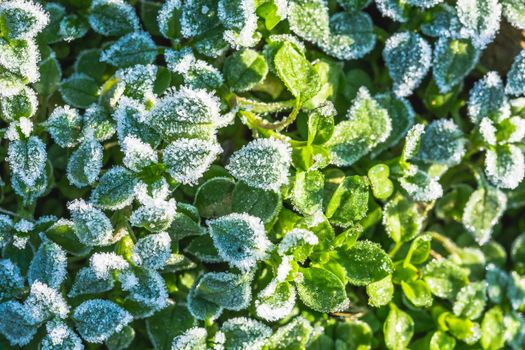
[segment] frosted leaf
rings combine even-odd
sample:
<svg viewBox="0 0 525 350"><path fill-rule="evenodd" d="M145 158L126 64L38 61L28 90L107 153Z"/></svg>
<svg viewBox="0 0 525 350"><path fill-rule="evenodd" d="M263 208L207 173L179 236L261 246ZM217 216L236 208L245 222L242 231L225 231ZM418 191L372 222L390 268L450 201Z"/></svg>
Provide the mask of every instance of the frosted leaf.
<svg viewBox="0 0 525 350"><path fill-rule="evenodd" d="M182 75L186 74L191 68L191 66L195 64L196 59L190 47L184 47L179 50L166 49L164 54L166 63L169 70L178 73Z"/></svg>
<svg viewBox="0 0 525 350"><path fill-rule="evenodd" d="M487 149L485 161L485 173L489 181L498 188L507 189L515 189L522 181L525 175L525 158L520 148L514 145L509 144L497 146L493 149Z"/></svg>
<svg viewBox="0 0 525 350"><path fill-rule="evenodd" d="M325 0L289 0L288 9L288 21L290 25L290 29L298 36L308 41L318 44L329 37L329 16L327 4ZM315 21L311 20L315 17Z"/></svg>
<svg viewBox="0 0 525 350"><path fill-rule="evenodd" d="M295 305L296 295L295 288L287 282L279 283L275 280L272 280L258 295L255 304L257 316L267 321L273 322L287 317L292 311Z"/></svg>
<svg viewBox="0 0 525 350"><path fill-rule="evenodd" d="M289 254L293 254L296 250L300 249L301 250L311 248L319 243L318 237L312 232L308 230L295 228L285 234L278 246L278 251L280 255Z"/></svg>
<svg viewBox="0 0 525 350"><path fill-rule="evenodd" d="M369 6L371 2L371 0L337 0L338 4L346 10L352 11L359 10L363 9Z"/></svg>
<svg viewBox="0 0 525 350"><path fill-rule="evenodd" d="M487 290L487 283L483 281L481 282L475 282L467 285L460 289L456 297L456 299L453 305L453 311L456 316L467 318L471 320L474 320L480 317L483 313L486 304L487 296L486 294Z"/></svg>
<svg viewBox="0 0 525 350"><path fill-rule="evenodd" d="M219 305L215 303L209 301L197 295L195 290L193 287L188 294L187 299L187 307L189 311L193 318L200 320L207 320L205 319L213 320L217 319L222 313L224 309Z"/></svg>
<svg viewBox="0 0 525 350"><path fill-rule="evenodd" d="M310 338L313 331L313 327L307 319L301 316L297 316L285 325L278 328L276 332L271 336L267 344L274 349L279 349L304 348Z"/></svg>
<svg viewBox="0 0 525 350"><path fill-rule="evenodd" d="M255 35L257 27L257 17L255 13L255 1L251 0L218 0L217 13L219 19L227 30L224 33L224 38L233 48L248 47L254 46L257 44L258 40Z"/></svg>
<svg viewBox="0 0 525 350"><path fill-rule="evenodd" d="M119 84L123 84L124 88L123 94L131 98L138 100L153 99L154 95L153 91L158 69L157 66L151 64L145 65L139 65L141 64L118 70L114 75L120 80Z"/></svg>
<svg viewBox="0 0 525 350"><path fill-rule="evenodd" d="M181 138L172 142L163 150L162 157L163 161L167 168L168 173L177 181L184 184L195 184L203 175L208 169L213 162L222 151L221 145L214 141L207 141L196 139Z"/></svg>
<svg viewBox="0 0 525 350"><path fill-rule="evenodd" d="M0 3L0 21L3 35L10 40L25 40L34 38L38 33L42 31L49 21L49 17L41 5L32 1L20 0L13 0Z"/></svg>
<svg viewBox="0 0 525 350"><path fill-rule="evenodd" d="M69 327L65 323L61 321L54 320L47 323L46 324L47 335L42 339L39 350L83 350L84 346L80 337Z"/></svg>
<svg viewBox="0 0 525 350"><path fill-rule="evenodd" d="M132 316L124 309L111 301L98 299L92 299L84 302L77 307L73 313L72 317L76 325L77 330L85 341L93 343L102 343L115 333L119 332L125 326L133 320Z"/></svg>
<svg viewBox="0 0 525 350"><path fill-rule="evenodd" d="M58 245L46 239L42 241L36 253L30 263L27 277L30 285L37 281L44 283L49 287L58 289L66 277L67 273L67 259L66 252Z"/></svg>
<svg viewBox="0 0 525 350"><path fill-rule="evenodd" d="M14 224L11 218L6 215L0 214L0 248L2 248L7 245L9 241L10 241L12 236L15 232L14 228Z"/></svg>
<svg viewBox="0 0 525 350"><path fill-rule="evenodd" d="M12 174L18 177L22 182L28 186L33 186L44 171L46 163L47 157L45 146L41 139L36 136L32 136L25 140L15 140L9 143L7 160L10 166Z"/></svg>
<svg viewBox="0 0 525 350"><path fill-rule="evenodd" d="M108 245L113 243L113 228L109 219L102 210L96 208L91 204L86 202L82 199L78 199L68 203L68 208L71 214L72 219L74 223L74 231L80 242L89 246L100 246Z"/></svg>
<svg viewBox="0 0 525 350"><path fill-rule="evenodd" d="M121 209L131 204L135 195L134 189L138 181L134 174L122 167L118 166L115 166L102 175L96 188L92 191L91 198L91 202L98 207L103 209L116 210Z"/></svg>
<svg viewBox="0 0 525 350"><path fill-rule="evenodd" d="M91 268L87 267L83 267L83 268L79 270L73 282L71 289L68 294L68 297L73 298L80 295L85 295L102 293L111 290L114 286L114 282L112 278L106 278L106 279L97 277Z"/></svg>
<svg viewBox="0 0 525 350"><path fill-rule="evenodd" d="M506 195L502 192L495 188L489 187L485 188L481 187L472 193L464 208L462 219L463 225L480 245L485 244L490 238L493 226L497 223L505 210L506 209L507 201Z"/></svg>
<svg viewBox="0 0 525 350"><path fill-rule="evenodd" d="M504 336L507 343L512 349L517 350L522 348L525 341L525 318L520 313L516 312L506 313L503 320L505 331Z"/></svg>
<svg viewBox="0 0 525 350"><path fill-rule="evenodd" d="M48 178L46 172L42 172L38 177L33 185L29 187L24 181L14 174L11 178L11 186L16 194L22 198L25 205L32 204L40 197L45 193L48 187Z"/></svg>
<svg viewBox="0 0 525 350"><path fill-rule="evenodd" d="M507 297L511 305L514 310L518 310L522 308L525 304L525 278L521 277L519 274L512 270L508 284L507 291Z"/></svg>
<svg viewBox="0 0 525 350"><path fill-rule="evenodd" d="M409 7L405 5L403 1L397 0L375 0L375 4L382 15L391 19L398 22L405 23L408 19L408 11Z"/></svg>
<svg viewBox="0 0 525 350"><path fill-rule="evenodd" d="M220 118L219 109L219 101L216 96L204 90L183 87L178 91L172 91L159 100L150 111L147 117L147 122L149 126L157 130L163 138L169 141L181 138L197 138L205 140L210 139L215 133L216 127L215 123Z"/></svg>
<svg viewBox="0 0 525 350"><path fill-rule="evenodd" d="M446 93L462 82L465 77L473 70L479 59L480 55L480 51L474 47L469 39L461 39L446 37L440 37L435 45L434 55L432 64L433 68L433 76L437 86L442 94Z"/></svg>
<svg viewBox="0 0 525 350"><path fill-rule="evenodd" d="M501 7L497 0L458 0L456 4L456 8L459 20L463 27L461 31L462 35L470 37L473 43L477 48L482 49L486 47L489 43L493 41L500 27Z"/></svg>
<svg viewBox="0 0 525 350"><path fill-rule="evenodd" d="M256 139L244 146L239 150L233 153L226 168L235 178L246 183L250 186L267 190L278 191L281 186L288 183L288 175L291 162L291 149L287 142L274 139Z"/></svg>
<svg viewBox="0 0 525 350"><path fill-rule="evenodd" d="M25 346L30 342L36 333L38 327L36 327L37 321L33 319L31 314L24 305L16 301L11 300L0 304L0 313L2 316L0 319L0 332L8 341L13 346Z"/></svg>
<svg viewBox="0 0 525 350"><path fill-rule="evenodd" d="M146 237L139 239L133 248L131 259L137 265L152 269L159 269L163 268L170 257L171 251L171 239L167 232L162 232L160 233L147 235Z"/></svg>
<svg viewBox="0 0 525 350"><path fill-rule="evenodd" d="M133 136L126 136L123 141L121 149L124 154L123 163L126 167L133 171L138 172L147 167L158 162L157 152L148 144Z"/></svg>
<svg viewBox="0 0 525 350"><path fill-rule="evenodd" d="M171 350L207 350L207 333L206 328L194 327L187 330L182 334L177 336L173 339Z"/></svg>
<svg viewBox="0 0 525 350"><path fill-rule="evenodd" d="M162 199L154 199L150 201L144 201L144 204L132 212L130 219L130 224L137 227L144 227L150 231L155 232L166 230L171 224L175 215L176 209L176 203L174 199L171 199L167 201Z"/></svg>
<svg viewBox="0 0 525 350"><path fill-rule="evenodd" d="M107 140L111 138L116 131L116 127L113 121L109 117L103 108L97 104L93 104L86 110L83 116L83 130L92 130L94 135L95 139L102 142Z"/></svg>
<svg viewBox="0 0 525 350"><path fill-rule="evenodd" d="M523 30L525 30L525 3L521 0L503 0L502 2L503 10L503 14L506 19L510 23L516 28Z"/></svg>
<svg viewBox="0 0 525 350"><path fill-rule="evenodd" d="M123 96L119 101L119 103L113 115L114 118L117 123L117 132L119 143L122 144L124 139L128 136L132 136L139 139L144 142L149 144L153 147L155 147L161 142L159 134L155 128L150 126L144 122L146 118L146 114L145 107L137 101Z"/></svg>
<svg viewBox="0 0 525 350"><path fill-rule="evenodd" d="M151 183L147 184L143 181L139 181L135 188L136 199L142 204L145 205L155 200L166 200L171 192L169 185L167 181L163 176L160 179Z"/></svg>
<svg viewBox="0 0 525 350"><path fill-rule="evenodd" d="M7 121L11 121L18 120L21 118L31 118L36 112L38 106L38 102L36 94L34 90L28 87L23 87L17 94L3 98L1 104L1 114L3 118Z"/></svg>
<svg viewBox="0 0 525 350"><path fill-rule="evenodd" d="M45 124L48 131L53 139L53 141L63 148L68 148L76 146L79 142L81 138L82 121L82 117L79 115L78 110L72 108L66 105L66 106L55 108L49 117Z"/></svg>
<svg viewBox="0 0 525 350"><path fill-rule="evenodd" d="M405 97L411 95L414 89L418 87L430 68L432 56L432 50L429 44L421 37L417 34L412 32L401 32L393 35L386 41L383 53L383 58L389 71L389 74L393 81L393 91L399 97Z"/></svg>
<svg viewBox="0 0 525 350"><path fill-rule="evenodd" d="M403 159L406 161L413 159L419 151L421 143L421 138L425 130L425 124L416 124L409 130L405 139L405 143L403 151Z"/></svg>
<svg viewBox="0 0 525 350"><path fill-rule="evenodd" d="M122 288L130 293L125 300L125 306L128 308L135 318L143 318L150 317L154 313L165 308L168 304L168 292L165 281L160 274L156 271L148 269L141 269L135 272L136 279L135 283L128 285L126 283L122 283ZM125 275L125 273L119 276Z"/></svg>
<svg viewBox="0 0 525 350"><path fill-rule="evenodd" d="M326 145L330 152L332 157L331 163L340 166L349 166L373 150L379 144L386 141L390 134L392 129L392 123L387 111L375 100L371 97L369 92L365 87L361 87L358 92L351 107L347 112L347 116L349 120L340 122L335 128L333 135Z"/></svg>
<svg viewBox="0 0 525 350"><path fill-rule="evenodd" d="M266 256L271 243L266 236L264 225L260 219L247 214L233 213L207 222L211 236L220 256L232 266L244 270L248 270L254 268L258 260L263 260Z"/></svg>
<svg viewBox="0 0 525 350"><path fill-rule="evenodd" d="M8 259L0 259L0 302L1 302L18 297L22 293L24 292L24 279L18 266Z"/></svg>
<svg viewBox="0 0 525 350"><path fill-rule="evenodd" d="M495 265L491 263L486 268L486 281L488 285L487 290L488 296L493 303L500 304L505 297L505 291L510 280L510 276L504 271L499 268Z"/></svg>
<svg viewBox="0 0 525 350"><path fill-rule="evenodd" d="M431 21L427 23L421 24L421 29L422 33L428 36L439 38L444 37L456 36L461 30L461 25L457 16L455 8L450 6L447 4L443 4L438 12L433 13Z"/></svg>
<svg viewBox="0 0 525 350"><path fill-rule="evenodd" d="M265 345L265 341L272 335L272 329L261 322L245 317L231 318L222 324L221 330L225 336L225 343L224 345L226 349L239 350L247 349L260 350Z"/></svg>
<svg viewBox="0 0 525 350"><path fill-rule="evenodd" d="M201 60L196 60L191 66L189 70L184 75L184 81L186 85L195 89L208 89L210 90L217 89L224 84L224 79L222 73L216 68L205 61Z"/></svg>
<svg viewBox="0 0 525 350"><path fill-rule="evenodd" d="M57 289L51 288L45 284L38 281L35 281L31 286L29 295L24 304L32 316L32 318L38 322L42 322L54 316L62 319L66 318L69 312L69 306L64 298Z"/></svg>
<svg viewBox="0 0 525 350"><path fill-rule="evenodd" d="M415 158L430 164L434 163L452 166L458 164L461 160L466 151L466 139L463 133L453 121L448 119L438 119L433 121L426 127L424 132L421 136L421 141L418 153Z"/></svg>
<svg viewBox="0 0 525 350"><path fill-rule="evenodd" d="M410 5L426 9L426 8L430 8L435 6L444 1L442 0L407 0L407 3Z"/></svg>
<svg viewBox="0 0 525 350"><path fill-rule="evenodd" d="M133 6L122 0L93 0L89 12L88 21L94 31L102 35L109 36L120 36L140 29L140 23Z"/></svg>
<svg viewBox="0 0 525 350"><path fill-rule="evenodd" d="M193 287L194 290L193 295L220 306L226 309L234 311L239 311L248 307L251 300L251 288L250 284L252 276L244 274L245 275L223 272L210 272L203 275Z"/></svg>
<svg viewBox="0 0 525 350"><path fill-rule="evenodd" d="M121 37L102 52L99 61L108 63L119 68L128 67L136 65L147 65L152 63L155 61L157 54L157 47L150 34L146 32L133 32Z"/></svg>
<svg viewBox="0 0 525 350"><path fill-rule="evenodd" d="M58 88L63 100L68 104L74 107L81 108L87 108L98 100L99 90L99 86L95 78L83 73L74 73L67 78L62 80Z"/></svg>
<svg viewBox="0 0 525 350"><path fill-rule="evenodd" d="M404 98L398 98L392 93L385 93L374 96L374 99L385 109L386 109L391 120L391 125L392 129L387 139L376 146L372 153L374 157L383 151L399 143L414 124L415 117L415 113L412 106L408 100Z"/></svg>
<svg viewBox="0 0 525 350"><path fill-rule="evenodd" d="M102 167L103 153L103 146L97 141L91 136L85 139L78 148L74 151L69 159L67 166L67 178L71 184L79 188L89 185L92 185L98 178L98 176Z"/></svg>
<svg viewBox="0 0 525 350"><path fill-rule="evenodd" d="M331 34L318 45L328 54L342 60L349 60L361 58L370 52L375 47L376 37L373 28L373 23L371 18L367 13L363 12L347 13L349 12L341 12L333 15L330 19L329 28Z"/></svg>
<svg viewBox="0 0 525 350"><path fill-rule="evenodd" d="M476 82L470 91L467 105L468 109L468 115L470 119L474 124L478 124L482 119L486 117L498 122L509 117L510 115L510 106L504 92L502 80L497 72L491 71L486 74L482 79Z"/></svg>
<svg viewBox="0 0 525 350"><path fill-rule="evenodd" d="M231 90L240 92L247 91L251 89L266 78L268 71L268 64L264 56L255 50L249 49L245 49L240 51L236 52L225 59L223 70L226 79Z"/></svg>
<svg viewBox="0 0 525 350"><path fill-rule="evenodd" d="M87 22L84 17L81 17L75 14L65 16L60 22L59 27L59 34L63 39L64 41L69 42L82 37L86 35L87 31L89 30L89 26Z"/></svg>
<svg viewBox="0 0 525 350"><path fill-rule="evenodd" d="M373 307L380 307L388 304L392 300L394 293L394 285L392 281L392 276L388 274L388 276L378 281L371 283L366 286L366 291L368 298L368 304Z"/></svg>
<svg viewBox="0 0 525 350"><path fill-rule="evenodd" d="M525 50L522 50L515 58L511 68L507 75L507 83L505 88L505 92L510 95L517 96L525 95Z"/></svg>
<svg viewBox="0 0 525 350"><path fill-rule="evenodd" d="M178 27L182 4L180 0L168 0L163 3L158 12L157 17L157 24L160 32L165 38L170 39L175 38L180 30Z"/></svg>
<svg viewBox="0 0 525 350"><path fill-rule="evenodd" d="M121 256L115 253L111 252L109 253L94 253L91 257L89 263L92 271L98 279L106 279L110 278L113 271L121 271L127 269L129 266L128 262Z"/></svg>
<svg viewBox="0 0 525 350"><path fill-rule="evenodd" d="M184 38L189 38L199 36L209 31L220 24L217 14L217 2L210 0L193 0L184 4L182 11L182 15L180 18L180 23L181 33Z"/></svg>

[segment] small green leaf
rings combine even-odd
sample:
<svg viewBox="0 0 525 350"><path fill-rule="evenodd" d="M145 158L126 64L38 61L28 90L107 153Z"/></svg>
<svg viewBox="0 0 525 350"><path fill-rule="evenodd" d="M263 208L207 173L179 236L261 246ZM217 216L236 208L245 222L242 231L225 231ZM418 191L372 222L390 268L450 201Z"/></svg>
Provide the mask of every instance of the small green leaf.
<svg viewBox="0 0 525 350"><path fill-rule="evenodd" d="M404 242L409 241L417 235L422 229L424 218L423 214L421 213L417 203L397 193L385 206L383 214L383 224L389 236L395 242Z"/></svg>
<svg viewBox="0 0 525 350"><path fill-rule="evenodd" d="M394 286L392 282L392 277L393 276L389 275L384 278L376 282L371 283L366 286L366 292L368 296L368 304L374 307L378 307L386 305L391 302L394 294Z"/></svg>
<svg viewBox="0 0 525 350"><path fill-rule="evenodd" d="M329 271L321 268L313 267L301 269L302 279L296 284L299 296L304 303L309 307L320 312L332 312L344 310L348 305L349 301L346 295L345 287L342 281L335 275Z"/></svg>
<svg viewBox="0 0 525 350"><path fill-rule="evenodd" d="M59 90L64 101L71 106L79 108L86 108L97 101L98 97L98 91L99 87L96 81L91 77L82 73L75 73L60 83Z"/></svg>
<svg viewBox="0 0 525 350"><path fill-rule="evenodd" d="M414 281L401 281L401 286L404 294L411 303L417 307L422 308L427 308L431 306L433 301L432 295L430 289L425 281L421 280Z"/></svg>
<svg viewBox="0 0 525 350"><path fill-rule="evenodd" d="M223 71L227 82L232 90L241 92L250 90L257 84L264 80L268 72L268 65L263 55L260 54L256 51L249 49L244 49L235 53L227 58L224 63Z"/></svg>
<svg viewBox="0 0 525 350"><path fill-rule="evenodd" d="M265 224L272 222L278 214L282 206L282 200L280 192L268 191L258 188L251 187L243 182L241 181L236 184L232 195L232 212L245 213L260 218Z"/></svg>
<svg viewBox="0 0 525 350"><path fill-rule="evenodd" d="M368 209L369 192L368 187L368 183L365 177L355 176L349 176L344 179L333 194L326 208L326 215L329 220L338 226L347 227L357 222L366 216Z"/></svg>
<svg viewBox="0 0 525 350"><path fill-rule="evenodd" d="M384 338L386 346L389 350L403 350L407 348L411 340L414 333L414 322L411 316L405 312L401 310L395 305L391 303L390 306L390 310L383 326Z"/></svg>
<svg viewBox="0 0 525 350"><path fill-rule="evenodd" d="M135 194L134 190L138 180L130 171L120 166L116 166L107 171L100 179L96 188L92 191L91 200L94 204L104 209L115 210L120 209L132 203Z"/></svg>
<svg viewBox="0 0 525 350"><path fill-rule="evenodd" d="M226 177L216 177L210 179L202 184L199 188L195 196L194 203L195 207L199 210L200 215L205 218L219 217L228 214L232 212L232 205L233 193L235 186L235 181Z"/></svg>
<svg viewBox="0 0 525 350"><path fill-rule="evenodd" d="M432 293L433 294L438 297L448 299L454 299L459 291L466 285L468 284L468 270L462 268L453 263L448 260L433 260L422 269L423 277L429 286Z"/></svg>

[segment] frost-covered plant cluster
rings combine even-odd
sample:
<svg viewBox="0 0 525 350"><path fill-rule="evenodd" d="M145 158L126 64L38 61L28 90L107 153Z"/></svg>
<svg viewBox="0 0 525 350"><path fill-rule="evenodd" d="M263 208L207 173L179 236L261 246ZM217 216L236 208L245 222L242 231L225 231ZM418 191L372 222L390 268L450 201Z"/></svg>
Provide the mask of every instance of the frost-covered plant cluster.
<svg viewBox="0 0 525 350"><path fill-rule="evenodd" d="M72 350L121 349L189 350L222 349L390 350L525 349L525 51L518 34L525 29L524 0L132 0L0 0L0 152L4 160L0 173L0 349Z"/></svg>

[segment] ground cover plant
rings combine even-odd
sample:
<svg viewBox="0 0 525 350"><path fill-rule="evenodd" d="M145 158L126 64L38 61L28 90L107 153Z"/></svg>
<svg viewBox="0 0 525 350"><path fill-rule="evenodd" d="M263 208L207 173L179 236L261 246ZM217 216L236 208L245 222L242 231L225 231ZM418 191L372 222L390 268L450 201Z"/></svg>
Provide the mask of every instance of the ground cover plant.
<svg viewBox="0 0 525 350"><path fill-rule="evenodd" d="M521 0L170 0L166 1L64 0L40 3L29 0L0 0L0 123L2 166L0 170L0 349L80 350L85 349L237 349L438 350L461 349L524 349L525 343L525 160L525 44L520 32L525 29L525 1Z"/></svg>

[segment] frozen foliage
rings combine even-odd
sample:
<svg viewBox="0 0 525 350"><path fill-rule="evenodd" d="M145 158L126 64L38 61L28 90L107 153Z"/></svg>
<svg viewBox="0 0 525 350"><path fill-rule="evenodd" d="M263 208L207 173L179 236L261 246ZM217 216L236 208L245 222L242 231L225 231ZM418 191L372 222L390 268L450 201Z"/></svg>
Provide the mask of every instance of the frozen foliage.
<svg viewBox="0 0 525 350"><path fill-rule="evenodd" d="M14 264L11 260L7 259L0 259L0 302L19 296L24 290L24 279L18 266Z"/></svg>
<svg viewBox="0 0 525 350"><path fill-rule="evenodd" d="M88 19L92 29L99 34L107 36L118 36L138 30L140 27L140 23L133 6L122 0L94 0L91 4Z"/></svg>
<svg viewBox="0 0 525 350"><path fill-rule="evenodd" d="M187 330L182 334L174 338L172 343L171 350L206 350L207 348L206 339L207 341L207 333L206 329L198 327L194 327Z"/></svg>
<svg viewBox="0 0 525 350"><path fill-rule="evenodd" d="M94 139L92 132L72 154L68 162L67 169L67 176L70 183L75 186L80 188L81 187L93 184L98 178L98 176L102 167L103 149L102 145Z"/></svg>
<svg viewBox="0 0 525 350"><path fill-rule="evenodd" d="M148 166L152 164L157 163L158 159L156 151L148 144L133 136L126 136L122 143L122 150L124 154L123 164L129 169L137 172Z"/></svg>
<svg viewBox="0 0 525 350"><path fill-rule="evenodd" d="M10 40L26 40L34 38L48 24L49 20L48 14L44 10L41 5L32 1L20 0L0 2L0 19L2 27L2 34Z"/></svg>
<svg viewBox="0 0 525 350"><path fill-rule="evenodd" d="M147 236L137 241L133 248L133 253L131 258L134 263L140 266L153 269L160 269L165 265L170 256L171 250L171 237L165 232L160 232L162 233L152 234Z"/></svg>
<svg viewBox="0 0 525 350"><path fill-rule="evenodd" d="M114 210L121 209L128 205L133 201L135 193L134 191L137 181L133 174L128 170L119 166L115 166L106 172L99 180L98 186L92 191L91 197L91 201L94 205L103 209L107 209Z"/></svg>
<svg viewBox="0 0 525 350"><path fill-rule="evenodd" d="M125 269L129 267L128 262L122 257L114 253L94 253L89 260L90 267L92 271L98 279L108 279L113 271L120 271Z"/></svg>
<svg viewBox="0 0 525 350"><path fill-rule="evenodd" d="M256 139L241 148L232 155L226 168L235 178L251 186L267 190L278 191L281 186L288 183L288 171L291 161L291 150L287 142L275 139Z"/></svg>
<svg viewBox="0 0 525 350"><path fill-rule="evenodd" d="M39 176L43 173L47 157L45 146L41 139L36 136L32 136L25 140L18 140L12 141L9 145L7 161L8 161L13 175L17 177L27 186L34 186Z"/></svg>
<svg viewBox="0 0 525 350"><path fill-rule="evenodd" d="M361 87L358 91L357 95L347 113L348 120L343 121L336 126L333 135L327 144L332 156L331 162L336 165L341 166L349 166L373 150L378 145L388 139L392 129L392 123L387 110L383 108L376 100L371 97L369 92L365 87Z"/></svg>
<svg viewBox="0 0 525 350"><path fill-rule="evenodd" d="M101 343L108 339L113 334L118 332L133 320L132 316L124 309L111 301L99 299L95 299L82 302L74 311L72 317L75 323L77 331L87 341L93 343Z"/></svg>
<svg viewBox="0 0 525 350"><path fill-rule="evenodd" d="M255 12L255 1L251 0L219 0L217 6L217 16L227 30L224 31L223 37L233 48L248 47L254 46L259 41L255 36L255 31L257 27L257 18Z"/></svg>
<svg viewBox="0 0 525 350"><path fill-rule="evenodd" d="M56 143L60 146L66 148L73 147L77 145L81 136L82 118L76 109L74 109L66 105L66 106L55 108L49 117L46 123L46 127L54 141Z"/></svg>
<svg viewBox="0 0 525 350"><path fill-rule="evenodd" d="M71 289L68 294L68 297L75 297L79 295L85 295L101 293L111 290L114 286L114 282L112 278L100 278L96 275L92 269L88 267L84 267L78 271L73 282Z"/></svg>
<svg viewBox="0 0 525 350"><path fill-rule="evenodd" d="M290 284L285 282L283 283L279 283L275 280L273 280L259 293L255 302L256 312L259 317L267 321L273 322L287 317L292 311L295 305L296 299L296 292L294 287Z"/></svg>
<svg viewBox="0 0 525 350"><path fill-rule="evenodd" d="M500 27L501 5L497 0L458 0L456 6L458 17L462 25L461 34L470 37L474 45L478 48L483 49L493 40Z"/></svg>
<svg viewBox="0 0 525 350"><path fill-rule="evenodd" d="M209 230L215 246L218 251L220 256L232 266L244 270L248 270L255 267L257 261L264 259L271 243L266 236L264 226L260 219L246 214L241 214L233 213L208 222Z"/></svg>
<svg viewBox="0 0 525 350"><path fill-rule="evenodd" d="M99 209L95 208L92 204L88 203L83 200L76 200L68 203L68 208L71 214L75 229L75 233L79 240L83 243L90 246L107 245L111 244L113 240L113 227L108 217Z"/></svg>
<svg viewBox="0 0 525 350"><path fill-rule="evenodd" d="M401 32L395 34L388 38L383 51L383 58L388 69L394 85L393 90L397 96L402 97L411 95L414 89L418 87L422 80L430 69L432 56L432 50L429 44L421 37L418 34L410 32Z"/></svg>
<svg viewBox="0 0 525 350"><path fill-rule="evenodd" d="M64 323L60 321L54 320L46 323L46 328L47 332L46 336L42 340L41 345L41 350L83 350L84 346L80 337L69 327Z"/></svg>
<svg viewBox="0 0 525 350"><path fill-rule="evenodd" d="M1 106L1 116L8 121L18 120L22 118L31 118L36 112L38 106L38 102L36 94L34 90L28 87L24 87L24 88L14 95L5 97L2 101Z"/></svg>
<svg viewBox="0 0 525 350"><path fill-rule="evenodd" d="M523 179L525 175L525 159L522 150L516 146L511 144L507 145L498 146L494 149L488 149L486 153L485 164L485 172L489 181L498 188L509 189L513 189L517 187Z"/></svg>
<svg viewBox="0 0 525 350"><path fill-rule="evenodd" d="M174 24L173 25L174 17L177 13L178 14L181 8L182 4L181 0L169 0L164 2L159 10L156 18L159 30L162 35L168 39L174 36L173 30Z"/></svg>
<svg viewBox="0 0 525 350"><path fill-rule="evenodd" d="M460 31L461 25L457 16L455 8L448 5L449 4L444 4L440 6L439 11L434 13L430 22L422 24L421 27L422 32L426 35L439 38L442 37L456 37Z"/></svg>
<svg viewBox="0 0 525 350"><path fill-rule="evenodd" d="M136 65L146 65L152 63L155 59L157 55L157 48L149 33L143 32L133 32L124 36L123 36L106 49L102 51L100 58L100 62L105 62L117 67L128 67Z"/></svg>
<svg viewBox="0 0 525 350"><path fill-rule="evenodd" d="M222 325L221 330L224 334L225 338L225 348L234 350L251 349L260 349L264 346L266 341L272 334L271 328L258 321L244 317L239 317L237 318L233 318L228 320Z"/></svg>
<svg viewBox="0 0 525 350"><path fill-rule="evenodd" d="M127 68L121 69L116 72L116 76L124 87L123 94L136 100L153 99L154 95L153 91L154 87L154 82L158 71L157 66L149 64L147 65L137 65Z"/></svg>
<svg viewBox="0 0 525 350"><path fill-rule="evenodd" d="M157 311L161 310L168 305L168 293L165 281L160 274L156 271L148 269L142 269L134 272L132 276L130 272L124 272L119 275L123 290L127 291L129 294L126 298L126 304L133 310L132 313L135 318L145 318L150 316Z"/></svg>
<svg viewBox="0 0 525 350"><path fill-rule="evenodd" d="M429 8L435 6L440 3L444 1L442 0L408 0L407 3L414 6L425 8Z"/></svg>
<svg viewBox="0 0 525 350"><path fill-rule="evenodd" d="M66 277L67 259L66 253L57 243L44 239L30 263L27 278L30 285L38 281L45 284L50 287L58 289Z"/></svg>
<svg viewBox="0 0 525 350"><path fill-rule="evenodd" d="M219 101L214 95L201 89L194 89L183 86L180 90L169 92L159 100L149 112L146 118L146 123L159 132L162 137L167 140L174 140L180 138L197 138L205 140L209 139L215 134L217 121L220 119L219 108Z"/></svg>
<svg viewBox="0 0 525 350"><path fill-rule="evenodd" d="M278 249L279 255L288 254L292 253L295 249L305 246L305 245L314 246L318 244L318 237L312 232L308 230L302 229L293 229L287 233L283 238L279 244Z"/></svg>
<svg viewBox="0 0 525 350"><path fill-rule="evenodd" d="M525 27L525 3L520 0L507 0L502 2L503 10L503 14L507 20L509 22L515 27L524 31Z"/></svg>
<svg viewBox="0 0 525 350"><path fill-rule="evenodd" d="M404 23L408 20L407 15L405 9L400 1L396 0L376 0L375 3L378 9L383 16L390 18L398 22Z"/></svg>
<svg viewBox="0 0 525 350"><path fill-rule="evenodd" d="M481 80L477 81L469 92L468 107L468 113L469 117L474 124L479 124L483 118L487 117L497 122L507 118L510 116L510 106L504 92L502 80L497 72L491 71L486 74Z"/></svg>
<svg viewBox="0 0 525 350"><path fill-rule="evenodd" d="M131 215L129 220L131 225L139 227L143 227L153 232L165 230L170 226L175 215L176 209L176 203L174 199L167 200L167 201L161 198L155 198L151 199L147 198L142 198L143 205L136 209Z"/></svg>
<svg viewBox="0 0 525 350"><path fill-rule="evenodd" d="M45 284L37 281L31 285L29 295L24 304L32 316L32 318L38 322L44 321L54 316L62 319L66 318L69 312L69 307L63 297L58 290L49 287Z"/></svg>
<svg viewBox="0 0 525 350"><path fill-rule="evenodd" d="M416 158L428 163L436 163L451 166L458 164L461 160L466 150L466 140L463 133L455 123L451 120L444 119L440 119L432 122L426 127L424 132L421 136L421 143Z"/></svg>
<svg viewBox="0 0 525 350"><path fill-rule="evenodd" d="M162 160L168 169L168 173L177 181L184 184L195 184L202 176L212 163L222 151L221 145L212 140L208 140L181 138L168 144L162 153Z"/></svg>
<svg viewBox="0 0 525 350"><path fill-rule="evenodd" d="M30 342L37 331L37 327L35 327L37 321L33 319L31 314L26 306L16 301L11 300L4 303L0 304L0 312L2 316L0 319L0 332L8 341L13 346L22 346L26 345Z"/></svg>
<svg viewBox="0 0 525 350"><path fill-rule="evenodd" d="M515 58L512 66L507 76L507 83L505 88L505 92L510 95L517 96L525 95L525 50L522 50Z"/></svg>

